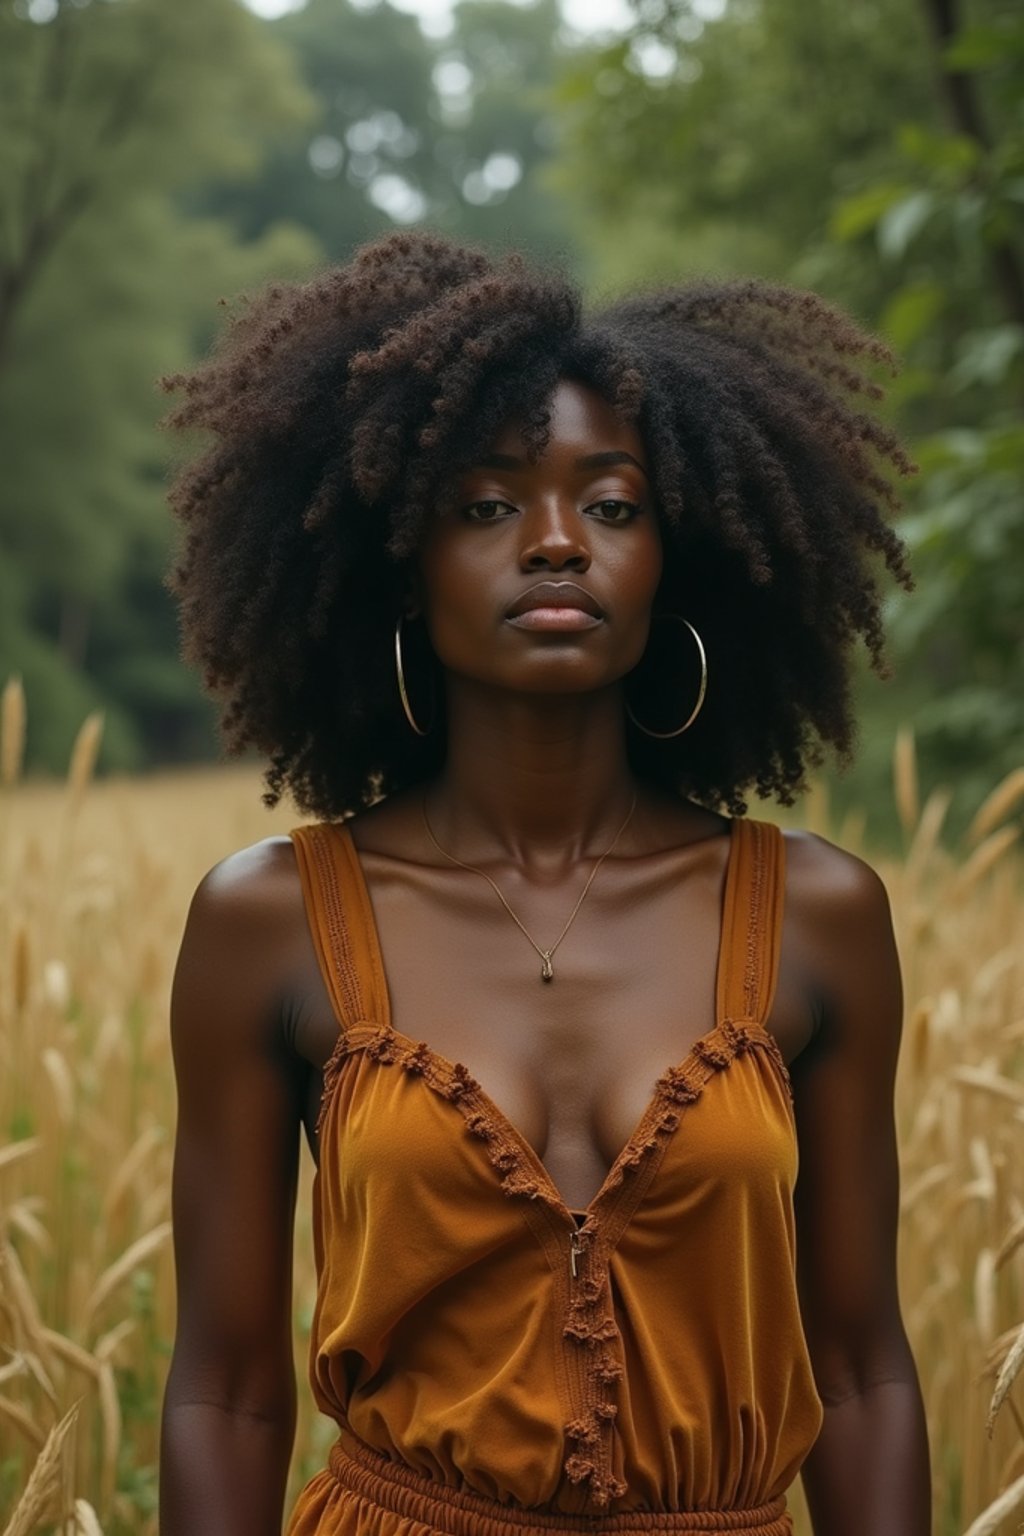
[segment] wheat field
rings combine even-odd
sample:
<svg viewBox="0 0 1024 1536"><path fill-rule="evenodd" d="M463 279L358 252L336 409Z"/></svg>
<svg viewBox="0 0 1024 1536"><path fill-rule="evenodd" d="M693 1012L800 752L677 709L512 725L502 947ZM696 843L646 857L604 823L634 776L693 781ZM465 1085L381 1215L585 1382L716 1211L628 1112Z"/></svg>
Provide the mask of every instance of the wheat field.
<svg viewBox="0 0 1024 1536"><path fill-rule="evenodd" d="M25 705L16 682L3 694L0 739L0 1531L6 1536L61 1530L88 1536L151 1536L156 1531L158 1414L175 1318L168 1201L175 1103L166 1018L171 971L190 895L204 871L228 852L300 820L292 811L263 809L257 770L225 767L119 780L91 781L102 722L93 717L82 726L63 786L20 781ZM1024 809L1024 768L993 789L964 838L951 847L941 837L948 796L938 791L919 806L912 736L902 733L894 749L894 790L906 841L902 858L872 858L891 894L908 1002L897 1088L901 1165L900 1291L927 1407L934 1483L935 1536L999 1536L1024 1529L1024 1419L1013 1388L1024 1361L1024 875L1016 842ZM296 1234L295 1365L304 1382L314 1283L308 1213L311 1170L306 1158ZM302 1391L291 1491L322 1465L332 1434ZM820 790L800 806L799 821L860 853L864 819L833 825ZM810 1536L799 1486L790 1493L798 1536Z"/></svg>

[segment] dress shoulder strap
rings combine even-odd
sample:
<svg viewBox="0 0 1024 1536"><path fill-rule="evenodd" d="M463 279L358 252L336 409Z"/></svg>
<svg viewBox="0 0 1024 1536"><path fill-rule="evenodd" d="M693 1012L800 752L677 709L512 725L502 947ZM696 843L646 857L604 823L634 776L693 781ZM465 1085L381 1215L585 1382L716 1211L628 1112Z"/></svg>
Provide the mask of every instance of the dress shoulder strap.
<svg viewBox="0 0 1024 1536"><path fill-rule="evenodd" d="M763 1024L771 1009L777 979L782 930L785 878L785 845L781 829L772 823L738 817L732 824L732 839L726 878L717 984L716 1019L751 1020Z"/></svg>
<svg viewBox="0 0 1024 1536"><path fill-rule="evenodd" d="M388 996L371 902L351 835L343 823L322 823L295 828L289 833L295 849L306 913L320 967L342 1033L360 1020L388 1024Z"/></svg>

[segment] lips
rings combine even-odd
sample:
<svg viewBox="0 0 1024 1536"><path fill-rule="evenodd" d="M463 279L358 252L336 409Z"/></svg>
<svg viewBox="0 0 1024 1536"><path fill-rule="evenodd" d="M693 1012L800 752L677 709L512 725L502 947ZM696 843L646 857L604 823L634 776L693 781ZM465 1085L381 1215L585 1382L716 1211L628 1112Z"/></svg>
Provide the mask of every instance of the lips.
<svg viewBox="0 0 1024 1536"><path fill-rule="evenodd" d="M596 619L604 619L604 611L590 592L575 583L544 581L533 586L519 596L505 614L507 619L515 618L536 609L560 609L581 611Z"/></svg>

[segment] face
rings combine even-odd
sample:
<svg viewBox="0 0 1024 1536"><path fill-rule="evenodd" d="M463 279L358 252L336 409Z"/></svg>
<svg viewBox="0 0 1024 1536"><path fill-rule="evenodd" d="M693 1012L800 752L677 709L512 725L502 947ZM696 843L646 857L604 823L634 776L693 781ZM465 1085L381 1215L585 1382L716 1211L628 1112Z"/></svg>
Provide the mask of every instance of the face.
<svg viewBox="0 0 1024 1536"><path fill-rule="evenodd" d="M614 684L638 663L647 641L652 605L662 572L662 549L643 443L634 427L620 420L604 397L584 385L563 380L552 397L550 442L537 463L528 462L518 422L510 421L435 516L419 556L417 594L435 651L447 672L512 691L531 693L584 692Z"/></svg>

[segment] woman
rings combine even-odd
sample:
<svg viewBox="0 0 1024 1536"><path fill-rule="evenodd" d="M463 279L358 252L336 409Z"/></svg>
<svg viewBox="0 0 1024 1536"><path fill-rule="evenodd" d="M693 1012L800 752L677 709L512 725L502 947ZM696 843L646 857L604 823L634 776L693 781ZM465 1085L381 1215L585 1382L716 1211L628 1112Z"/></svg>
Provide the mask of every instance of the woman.
<svg viewBox="0 0 1024 1536"><path fill-rule="evenodd" d="M908 586L885 468L910 468L892 434L854 403L879 393L858 367L887 353L819 299L754 282L697 286L625 301L586 319L565 278L409 232L367 246L346 266L248 305L211 361L188 378L173 424L214 433L172 492L188 535L175 576L188 653L221 698L228 744L265 754L270 806L287 790L314 824L231 855L202 881L190 910L174 983L172 1029L180 1106L173 1190L180 1318L163 1419L163 1536L279 1532L294 1419L290 1261L300 1125L318 1164L314 1211L319 1288L311 1351L312 1387L340 1440L290 1516L291 1536L500 1536L533 1531L792 1531L784 1492L801 1470L817 1536L927 1536L930 1474L920 1391L900 1315L895 1269L898 1174L891 1101L901 1026L900 980L885 892L869 867L817 837L746 818L748 787L789 805L825 746L850 754L849 649L859 635L880 665L881 624L872 555Z"/></svg>

